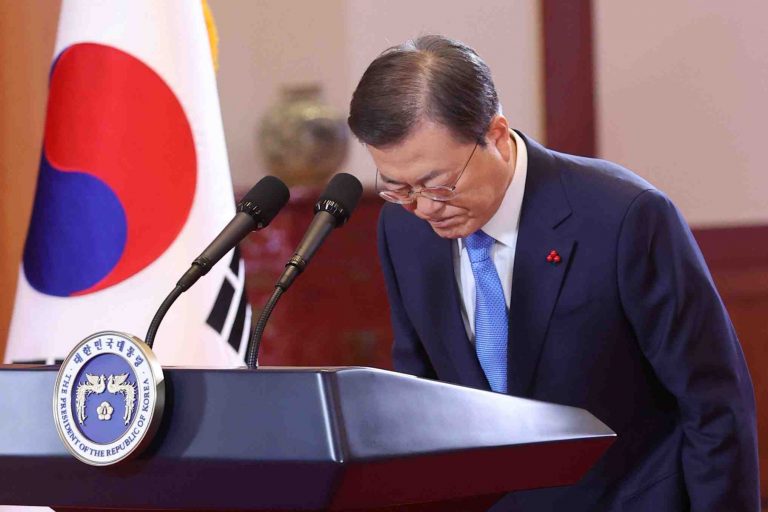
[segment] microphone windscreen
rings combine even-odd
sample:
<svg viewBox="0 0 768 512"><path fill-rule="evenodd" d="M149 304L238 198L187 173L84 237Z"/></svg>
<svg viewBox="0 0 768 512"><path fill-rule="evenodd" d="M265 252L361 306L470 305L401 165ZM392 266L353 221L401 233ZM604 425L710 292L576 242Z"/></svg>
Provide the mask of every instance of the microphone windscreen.
<svg viewBox="0 0 768 512"><path fill-rule="evenodd" d="M318 203L328 200L338 202L346 211L348 217L355 209L361 197L363 190L361 182L355 177L347 173L338 173L331 179L323 193L319 199Z"/></svg>
<svg viewBox="0 0 768 512"><path fill-rule="evenodd" d="M238 211L244 211L256 217L264 226L268 225L271 221L284 206L287 202L290 196L287 186L279 179L273 176L265 176L251 188L238 204Z"/></svg>

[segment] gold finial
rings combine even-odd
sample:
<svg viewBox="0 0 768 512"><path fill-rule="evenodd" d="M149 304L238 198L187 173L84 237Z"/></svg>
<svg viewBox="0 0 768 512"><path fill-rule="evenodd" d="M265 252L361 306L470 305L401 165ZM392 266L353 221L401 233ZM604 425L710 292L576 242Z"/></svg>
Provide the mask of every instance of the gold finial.
<svg viewBox="0 0 768 512"><path fill-rule="evenodd" d="M217 71L219 66L218 55L219 36L213 15L208 3L207 0L202 0L202 4L205 22L207 30L214 70Z"/></svg>

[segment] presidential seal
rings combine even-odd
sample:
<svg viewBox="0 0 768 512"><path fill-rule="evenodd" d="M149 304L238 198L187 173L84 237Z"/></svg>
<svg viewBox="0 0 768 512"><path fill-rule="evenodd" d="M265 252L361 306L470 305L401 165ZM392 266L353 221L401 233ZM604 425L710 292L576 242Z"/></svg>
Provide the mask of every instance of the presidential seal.
<svg viewBox="0 0 768 512"><path fill-rule="evenodd" d="M137 454L149 444L159 425L164 405L165 391L162 368L150 348L137 337L115 331L104 331L92 335L79 343L62 363L55 385L53 401L53 412L58 432L66 448L79 460L92 465L102 466L114 464Z"/></svg>

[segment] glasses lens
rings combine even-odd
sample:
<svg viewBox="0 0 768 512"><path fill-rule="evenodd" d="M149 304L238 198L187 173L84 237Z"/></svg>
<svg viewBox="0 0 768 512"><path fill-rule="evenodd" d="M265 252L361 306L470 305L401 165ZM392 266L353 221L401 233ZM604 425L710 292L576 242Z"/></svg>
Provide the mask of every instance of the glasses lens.
<svg viewBox="0 0 768 512"><path fill-rule="evenodd" d="M383 191L379 191L379 196L390 202L401 204L405 204L413 202L416 198L416 196L420 195L429 199L442 202L447 201L455 197L455 192L451 188L439 186L440 187L431 187L422 189L417 191L412 194L407 192L398 192L385 190Z"/></svg>
<svg viewBox="0 0 768 512"><path fill-rule="evenodd" d="M407 193L389 191L383 190L385 191L379 191L379 196L388 201L393 203L404 204L412 202L415 199Z"/></svg>
<svg viewBox="0 0 768 512"><path fill-rule="evenodd" d="M454 190L448 187L439 186L437 187L430 187L422 189L420 193L423 196L436 201L447 201L451 199L455 196Z"/></svg>

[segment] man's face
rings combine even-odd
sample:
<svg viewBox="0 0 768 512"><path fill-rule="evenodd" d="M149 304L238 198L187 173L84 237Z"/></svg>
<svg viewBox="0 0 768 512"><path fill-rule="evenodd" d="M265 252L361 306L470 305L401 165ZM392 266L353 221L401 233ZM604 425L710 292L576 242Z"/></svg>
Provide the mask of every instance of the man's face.
<svg viewBox="0 0 768 512"><path fill-rule="evenodd" d="M447 128L437 123L429 121L422 122L404 141L391 147L379 148L367 146L379 172L379 190L407 191L412 187L454 186L471 153L472 157L457 184L454 198L445 202L435 201L418 194L413 202L402 206L430 224L435 233L444 238L462 238L482 228L499 208L514 171L514 148L505 118L496 116L486 135L487 146L480 146L472 153L474 144L457 140Z"/></svg>

